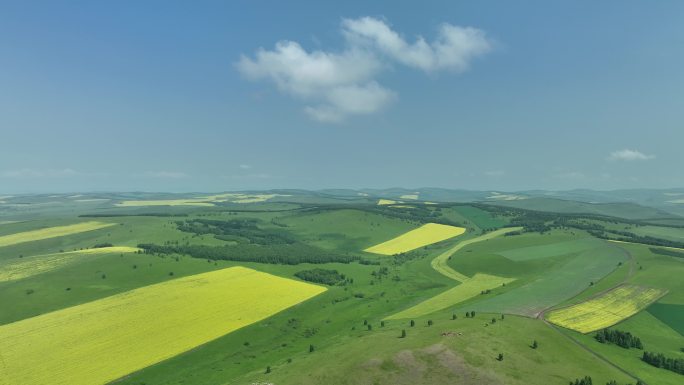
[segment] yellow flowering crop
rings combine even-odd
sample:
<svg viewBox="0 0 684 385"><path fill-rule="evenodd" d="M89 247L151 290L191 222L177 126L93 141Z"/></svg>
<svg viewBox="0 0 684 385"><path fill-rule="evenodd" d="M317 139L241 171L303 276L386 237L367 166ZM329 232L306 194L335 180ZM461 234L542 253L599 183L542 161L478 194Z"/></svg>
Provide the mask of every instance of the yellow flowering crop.
<svg viewBox="0 0 684 385"><path fill-rule="evenodd" d="M397 237L366 249L365 251L378 254L388 255L392 255L408 251L448 239L465 233L465 228L433 223L428 223L418 228L405 233Z"/></svg>
<svg viewBox="0 0 684 385"><path fill-rule="evenodd" d="M587 333L612 326L644 309L664 295L668 291L661 289L632 285L622 285L599 296L578 304L552 311L546 316L547 320L557 325L583 333Z"/></svg>
<svg viewBox="0 0 684 385"><path fill-rule="evenodd" d="M0 385L90 385L105 384L131 373L194 348L243 327L263 319L325 291L323 287L272 275L241 267L234 267L181 278L145 287L88 303L0 326Z"/></svg>

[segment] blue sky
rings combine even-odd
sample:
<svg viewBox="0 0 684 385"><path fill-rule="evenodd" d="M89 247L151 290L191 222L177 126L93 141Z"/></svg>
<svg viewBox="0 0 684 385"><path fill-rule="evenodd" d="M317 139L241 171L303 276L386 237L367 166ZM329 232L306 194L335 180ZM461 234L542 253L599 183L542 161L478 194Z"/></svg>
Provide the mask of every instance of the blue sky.
<svg viewBox="0 0 684 385"><path fill-rule="evenodd" d="M651 1L452 1L401 3L391 1L303 2L250 1L215 2L129 1L104 2L52 1L2 1L0 8L0 192L117 191L206 191L272 188L438 187L500 190L592 188L683 187L684 90L684 1Z"/></svg>

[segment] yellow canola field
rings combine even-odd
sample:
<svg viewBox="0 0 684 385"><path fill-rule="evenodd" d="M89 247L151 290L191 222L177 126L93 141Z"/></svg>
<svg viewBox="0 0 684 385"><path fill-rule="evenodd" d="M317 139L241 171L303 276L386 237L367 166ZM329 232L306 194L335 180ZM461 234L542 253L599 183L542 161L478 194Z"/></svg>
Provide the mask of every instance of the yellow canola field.
<svg viewBox="0 0 684 385"><path fill-rule="evenodd" d="M626 284L618 287L587 301L567 307L552 311L546 315L547 320L559 326L583 333L587 333L612 326L644 309L667 293L666 290Z"/></svg>
<svg viewBox="0 0 684 385"><path fill-rule="evenodd" d="M133 247L117 246L119 247L108 247L88 249L68 252L41 255L12 259L8 261L0 262L0 282L12 281L21 279L47 272L69 264L85 256L107 254L132 253L141 249Z"/></svg>
<svg viewBox="0 0 684 385"><path fill-rule="evenodd" d="M94 385L107 383L213 340L235 330L251 324L324 292L325 288L240 267L226 269L190 276L145 287L103 299L12 323L0 327L0 385Z"/></svg>
<svg viewBox="0 0 684 385"><path fill-rule="evenodd" d="M35 230L27 231L19 233L2 236L0 236L0 247L5 246L28 242L64 236L78 233L100 229L116 225L117 224L92 221L68 225L58 226Z"/></svg>
<svg viewBox="0 0 684 385"><path fill-rule="evenodd" d="M477 273L471 278L469 278L459 285L424 301L410 308L387 317L387 319L403 319L419 317L425 315L453 306L481 294L482 291L494 289L511 282L515 280L515 278L500 277L481 273Z"/></svg>
<svg viewBox="0 0 684 385"><path fill-rule="evenodd" d="M439 242L465 233L465 228L446 225L433 223L428 223L416 229L412 230L397 237L364 250L367 252L386 255L392 255L413 250L417 248Z"/></svg>

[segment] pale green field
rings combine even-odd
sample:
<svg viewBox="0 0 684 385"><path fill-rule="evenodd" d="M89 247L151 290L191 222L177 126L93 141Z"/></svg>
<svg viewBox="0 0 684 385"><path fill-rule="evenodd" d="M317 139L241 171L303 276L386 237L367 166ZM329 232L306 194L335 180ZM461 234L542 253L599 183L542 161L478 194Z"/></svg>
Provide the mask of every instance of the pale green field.
<svg viewBox="0 0 684 385"><path fill-rule="evenodd" d="M418 304L410 308L387 317L387 319L402 319L419 317L456 305L479 295L485 290L498 288L515 280L515 278L508 278L500 277L484 274L477 274L457 286Z"/></svg>
<svg viewBox="0 0 684 385"><path fill-rule="evenodd" d="M132 253L141 250L135 247L121 246L119 247L107 247L88 249L68 252L40 255L0 261L0 282L11 281L25 278L59 268L78 261L80 258L105 254L111 254Z"/></svg>
<svg viewBox="0 0 684 385"><path fill-rule="evenodd" d="M86 222L62 226L58 226L12 234L6 235L0 237L0 247L7 246L40 240L59 237L74 234L115 226L117 224L92 221Z"/></svg>

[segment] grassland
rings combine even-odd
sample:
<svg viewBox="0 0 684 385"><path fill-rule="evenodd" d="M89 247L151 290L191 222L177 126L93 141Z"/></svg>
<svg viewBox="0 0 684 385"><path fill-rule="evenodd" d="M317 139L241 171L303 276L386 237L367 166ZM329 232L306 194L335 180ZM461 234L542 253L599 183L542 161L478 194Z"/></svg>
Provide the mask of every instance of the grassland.
<svg viewBox="0 0 684 385"><path fill-rule="evenodd" d="M29 231L2 236L0 236L0 247L8 246L18 244L34 241L58 237L90 231L96 230L116 225L113 223L108 223L93 221L62 226L58 226Z"/></svg>
<svg viewBox="0 0 684 385"><path fill-rule="evenodd" d="M414 306L387 317L387 319L403 319L420 317L444 309L448 308L477 296L481 294L483 291L497 288L516 280L513 278L507 278L483 274L476 274L471 278L469 278L455 287L437 295Z"/></svg>
<svg viewBox="0 0 684 385"><path fill-rule="evenodd" d="M189 196L213 202L213 207L117 207L109 203L36 206L43 201L59 201L62 197L22 198L33 211L18 207L9 217L0 212L0 221L20 221L0 226L0 236L72 224L78 214L114 215L116 225L99 231L85 232L7 246L0 250L0 267L26 261L50 264L52 258L71 256L69 262L36 274L0 282L0 329L69 310L209 272L240 266L300 282L295 273L321 268L335 270L349 279L305 301L117 379L119 385L297 384L412 385L437 383L538 385L563 384L588 374L600 385L616 379L619 385L634 384L636 379L618 370L613 364L652 385L679 385L679 375L641 363L638 351L597 343L592 336L554 326L533 317L541 310L583 302L622 283L668 289L669 293L648 308L614 326L641 338L647 350L681 358L684 337L675 330L677 311L684 303L684 264L681 259L651 253L646 245L603 242L574 227L490 237L494 230L516 219L515 215L483 205L398 203L390 206L411 205L416 210L386 209L352 192L305 195L294 191L286 204L274 202L236 203L243 198L226 194ZM230 247L237 243L216 238L213 233L199 234L179 230L176 222L197 220L248 221L265 233L282 234L287 239L363 259L364 263L303 263L292 265L193 258L184 254L86 253L96 244L109 243L131 248L141 243ZM461 236L388 258L362 251L415 229L430 219L460 224L468 230ZM82 197L121 200L177 199L172 195L99 194ZM223 289L213 304L242 297L241 291ZM431 263L439 256L443 272L436 271ZM152 347L129 346L132 354ZM617 229L633 224L608 222ZM465 318L465 311L476 311L476 318ZM495 358L500 352L506 356L502 362ZM483 229L485 237L474 243ZM497 279L513 279L504 285ZM529 347L535 339L539 349ZM657 312L662 305L667 314ZM514 311L529 317L516 317Z"/></svg>
<svg viewBox="0 0 684 385"><path fill-rule="evenodd" d="M647 384L666 385L682 385L682 375L649 365L641 360L643 350L637 349L627 349L611 344L601 344L595 340L593 333L585 334L560 328L565 333L571 336L592 351L635 376ZM616 325L615 328L632 334L640 338L646 351L656 351L664 354L669 357L684 357L684 353L680 350L684 345L684 337L663 323L645 310ZM625 383L632 383L637 382L633 380Z"/></svg>
<svg viewBox="0 0 684 385"><path fill-rule="evenodd" d="M547 314L547 319L554 324L583 333L587 333L612 326L632 316L652 304L665 294L666 290L632 285L622 285L599 296L578 304L555 310Z"/></svg>
<svg viewBox="0 0 684 385"><path fill-rule="evenodd" d="M341 210L326 211L311 213L296 213L280 218L276 221L286 226L304 242L327 249L334 249L348 251L360 251L387 239L396 237L417 227L416 224L398 220L379 214L349 209L339 209Z"/></svg>
<svg viewBox="0 0 684 385"><path fill-rule="evenodd" d="M103 384L183 352L262 319L323 292L325 288L282 278L245 268L235 267L150 286L104 299L17 322L0 327L0 344L3 348L0 358L7 375L5 382L9 384Z"/></svg>
<svg viewBox="0 0 684 385"><path fill-rule="evenodd" d="M226 384L240 384L317 385L321 384L354 385L390 384L395 385L433 384L490 385L536 385L565 384L578 377L577 373L591 374L595 384L604 384L614 379L620 384L635 383L633 379L611 366L587 353L584 349L537 320L511 316L502 321L486 326L488 320L499 315L483 314L473 319L466 318L460 313L458 320L451 320L451 311L430 315L434 325L428 328L426 318L416 319L416 327L410 327L408 321L387 321L385 327L379 327L379 322L373 322L373 332L360 330L363 325L358 322L356 331L347 332L337 340L336 344L323 351L295 358L290 364L284 360L272 366L272 372L268 374L256 370L234 379ZM530 349L531 336L538 341L540 349ZM496 355L501 352L505 353L504 361L496 361ZM406 338L399 338L402 328L408 332Z"/></svg>
<svg viewBox="0 0 684 385"><path fill-rule="evenodd" d="M106 247L51 254L33 256L14 259L15 260L0 261L0 282L12 281L25 278L59 268L75 262L80 258L90 256L106 254L115 254L138 252L139 248L124 246L118 247Z"/></svg>
<svg viewBox="0 0 684 385"><path fill-rule="evenodd" d="M392 255L410 251L428 245L461 235L465 232L465 228L439 224L433 223L429 223L410 231L397 237L364 250L367 252L385 255Z"/></svg>
<svg viewBox="0 0 684 385"><path fill-rule="evenodd" d="M505 257L514 261L521 261L533 259L554 257L586 251L596 247L602 242L594 238L582 238L580 239L573 239L568 241L556 242L548 244L530 246L500 251L500 255Z"/></svg>

